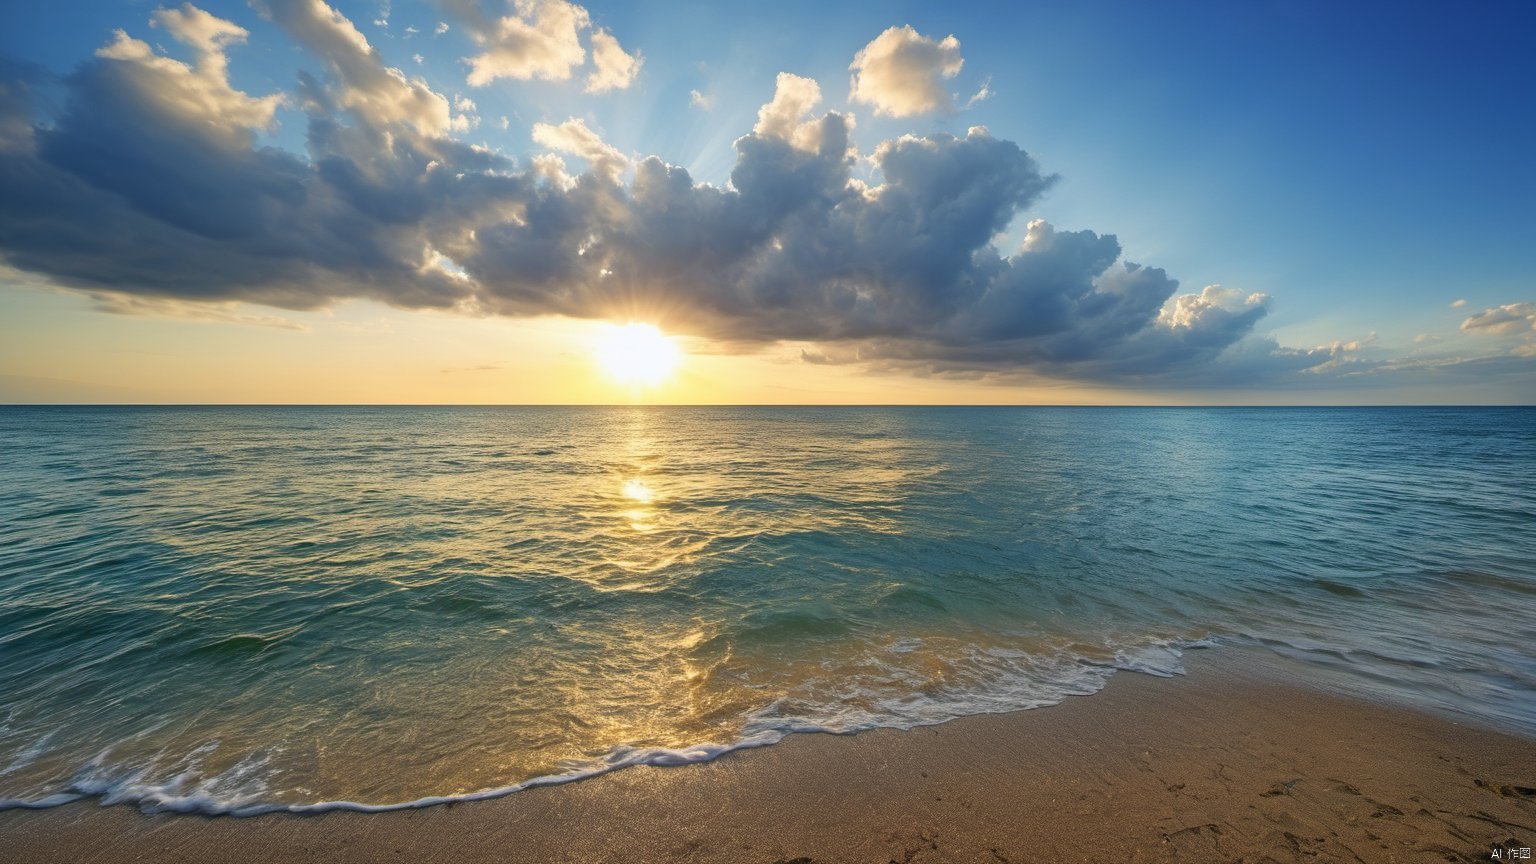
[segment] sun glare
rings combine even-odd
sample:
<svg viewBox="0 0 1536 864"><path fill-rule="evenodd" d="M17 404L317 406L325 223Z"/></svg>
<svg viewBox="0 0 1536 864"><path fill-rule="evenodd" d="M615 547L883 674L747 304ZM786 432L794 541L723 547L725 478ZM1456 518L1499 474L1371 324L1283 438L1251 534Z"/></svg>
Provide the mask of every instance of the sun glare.
<svg viewBox="0 0 1536 864"><path fill-rule="evenodd" d="M596 359L606 375L616 382L628 386L655 386L663 382L673 373L681 359L681 352L678 346L653 325L632 322L622 326L609 327L601 337L596 347Z"/></svg>

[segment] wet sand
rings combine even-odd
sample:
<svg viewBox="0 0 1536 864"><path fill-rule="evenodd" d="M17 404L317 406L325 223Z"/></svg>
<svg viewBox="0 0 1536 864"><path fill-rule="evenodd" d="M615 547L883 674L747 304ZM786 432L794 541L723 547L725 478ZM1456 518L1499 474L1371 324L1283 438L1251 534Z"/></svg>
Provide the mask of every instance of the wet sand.
<svg viewBox="0 0 1536 864"><path fill-rule="evenodd" d="M809 864L816 862L1429 862L1488 861L1495 845L1536 847L1536 740L1495 732L1465 721L1350 698L1308 686L1309 672L1255 652L1224 649L1188 655L1189 675L1170 679L1119 673L1101 693L1045 709L970 718L907 732L883 730L851 736L801 735L769 748L736 752L706 765L632 768L574 784L530 790L497 800L384 814L275 815L244 819L156 815L84 802L50 810L0 812L0 860L19 862L630 862L653 861Z"/></svg>

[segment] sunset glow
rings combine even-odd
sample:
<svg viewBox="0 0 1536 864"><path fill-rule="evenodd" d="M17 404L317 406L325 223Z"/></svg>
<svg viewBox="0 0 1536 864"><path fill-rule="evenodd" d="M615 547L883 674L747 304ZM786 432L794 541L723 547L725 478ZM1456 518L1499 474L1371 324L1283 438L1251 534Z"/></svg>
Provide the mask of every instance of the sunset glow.
<svg viewBox="0 0 1536 864"><path fill-rule="evenodd" d="M681 360L681 349L654 325L632 322L620 327L610 327L600 337L595 350L595 356L604 374L615 383L631 387L654 387L666 381L675 371Z"/></svg>

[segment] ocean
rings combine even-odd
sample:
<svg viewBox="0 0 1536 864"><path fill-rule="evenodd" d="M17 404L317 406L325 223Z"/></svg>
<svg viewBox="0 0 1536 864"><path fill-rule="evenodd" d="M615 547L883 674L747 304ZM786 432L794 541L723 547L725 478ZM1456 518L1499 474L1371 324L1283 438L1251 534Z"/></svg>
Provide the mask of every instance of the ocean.
<svg viewBox="0 0 1536 864"><path fill-rule="evenodd" d="M1536 409L1500 408L8 407L0 408L0 807L46 807L88 797L155 810L248 814L273 810L379 809L495 795L638 763L679 764L801 733L920 726L972 714L1033 708L1096 692L1112 674L1179 675L1185 651L1268 650L1309 665L1338 689L1536 735Z"/></svg>

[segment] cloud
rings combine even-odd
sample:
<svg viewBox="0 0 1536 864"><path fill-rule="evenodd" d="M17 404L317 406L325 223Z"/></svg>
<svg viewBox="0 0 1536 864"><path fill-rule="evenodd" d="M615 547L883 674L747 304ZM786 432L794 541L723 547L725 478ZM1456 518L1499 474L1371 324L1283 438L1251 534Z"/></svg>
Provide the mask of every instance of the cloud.
<svg viewBox="0 0 1536 864"><path fill-rule="evenodd" d="M1506 335L1519 333L1536 329L1536 303L1523 302L1488 308L1474 314L1463 321L1460 328L1463 332L1488 335Z"/></svg>
<svg viewBox="0 0 1536 864"><path fill-rule="evenodd" d="M968 109L979 103L992 97L995 93L990 89L991 79L989 76L982 84L978 90L966 101L962 107Z"/></svg>
<svg viewBox="0 0 1536 864"><path fill-rule="evenodd" d="M910 26L888 28L858 52L849 68L853 72L851 97L853 101L871 105L878 116L909 117L940 110L952 110L952 100L943 82L959 73L963 65L959 42L952 34L939 41L923 36Z"/></svg>
<svg viewBox="0 0 1536 864"><path fill-rule="evenodd" d="M307 324L281 316L244 311L239 303L220 303L192 302L108 292L89 295L98 311L125 316L166 318L180 320L241 324L305 332L311 329Z"/></svg>
<svg viewBox="0 0 1536 864"><path fill-rule="evenodd" d="M584 7L562 0L516 0L513 13L490 22L481 18L477 10L461 5L469 16L471 37L483 50L467 60L471 68L467 80L471 86L485 86L502 77L523 80L540 79L561 81L571 78L573 70L586 62L586 52L579 35L590 26L590 16Z"/></svg>
<svg viewBox="0 0 1536 864"><path fill-rule="evenodd" d="M435 36L443 35L449 31L450 27L446 22L439 21L433 31Z"/></svg>
<svg viewBox="0 0 1536 864"><path fill-rule="evenodd" d="M323 96L310 87L310 99L330 98L376 128L406 122L422 135L440 135L448 129L450 122L449 104L445 98L431 90L422 78L410 78L402 71L385 65L379 53L347 18L320 0L251 0L258 12L281 27L298 43L325 61L339 86Z"/></svg>
<svg viewBox="0 0 1536 864"><path fill-rule="evenodd" d="M225 54L244 38L240 27L186 7L153 20L197 55L185 65L122 33L65 80L63 107L42 120L29 104L35 85L20 68L0 65L0 259L10 266L131 311L256 303L283 309L315 309L349 298L478 314L637 318L743 350L779 343L801 347L804 360L955 376L1048 375L1081 380L1174 382L1191 386L1362 374L1388 367L1362 358L1359 344L1289 349L1255 331L1272 304L1267 295L1212 285L1190 294L1161 269L1126 261L1115 236L1032 220L1020 247L1002 251L994 241L1033 209L1054 181L1025 150L983 128L882 140L860 156L851 116L820 110L821 88L814 79L782 73L752 129L737 139L729 185L703 184L655 155L633 161L577 118L532 126L532 140L549 151L519 161L455 140L476 107L389 67L349 20L318 0L263 0L260 11L311 52L326 74L300 73L292 94L249 94L230 85ZM261 144L284 99L304 114L304 155ZM568 170L564 156L585 161L581 172ZM1500 367L1529 361L1506 353Z"/></svg>
<svg viewBox="0 0 1536 864"><path fill-rule="evenodd" d="M695 89L690 91L690 98L689 103L691 107L701 110L707 111L712 109L714 104L714 97L703 94L700 90Z"/></svg>
<svg viewBox="0 0 1536 864"><path fill-rule="evenodd" d="M193 48L199 56L200 63L214 63L222 71L224 64L223 52L226 45L244 43L249 33L234 23L216 17L187 3L176 9L160 8L153 13L149 23L153 27L163 27L178 41Z"/></svg>
<svg viewBox="0 0 1536 864"><path fill-rule="evenodd" d="M618 40L606 30L598 29L591 35L591 42L594 71L589 75L584 90L590 93L595 93L628 88L638 74L643 64L643 57L627 54L622 48Z"/></svg>
<svg viewBox="0 0 1536 864"><path fill-rule="evenodd" d="M532 139L537 143L552 150L571 154L586 160L594 174L612 182L618 182L618 177L630 162L620 151L605 142L580 119L572 118L557 126L537 122L532 129Z"/></svg>
<svg viewBox="0 0 1536 864"><path fill-rule="evenodd" d="M815 80L782 71L777 77L774 95L770 101L759 109L757 121L752 132L762 138L780 140L798 149L814 152L819 150L828 133L845 137L851 128L852 120L832 112L820 119L808 117L822 99L820 85Z"/></svg>
<svg viewBox="0 0 1536 864"><path fill-rule="evenodd" d="M1461 308L1467 305L1468 300L1464 299L1457 299L1450 304L1450 308Z"/></svg>
<svg viewBox="0 0 1536 864"><path fill-rule="evenodd" d="M384 66L353 26L322 3L270 3L263 11L323 58L334 74L330 85L302 75L297 102L310 117L309 159L256 143L255 132L268 124L279 97L252 96L230 88L222 58L204 55L194 69L154 53L144 44L122 34L70 76L63 107L47 125L28 120L29 82L9 68L3 90L17 98L0 99L1 128L25 127L25 133L5 137L0 161L0 255L18 269L47 275L55 284L148 297L213 302L240 300L293 309L322 307L340 296L374 297L405 306L452 307L465 301L465 287L428 266L432 226L476 206L468 188L506 182L486 177L458 180L428 167L451 159L482 173L493 166L468 148L445 139L448 100Z"/></svg>
<svg viewBox="0 0 1536 864"><path fill-rule="evenodd" d="M1157 319L1159 323L1173 330L1193 331L1201 328L1212 320L1227 319L1257 318L1265 312L1268 296L1258 293L1244 296L1243 292L1224 288L1218 284L1204 287L1200 294L1179 296L1169 307L1162 310ZM1348 343L1351 350L1359 347L1357 342Z"/></svg>
<svg viewBox="0 0 1536 864"><path fill-rule="evenodd" d="M593 29L591 15L584 7L564 0L513 0L511 14L494 18L485 16L476 0L445 0L446 5L461 17L480 52L464 59L470 67L466 82L475 87L486 86L499 79L567 81L589 56L581 36L591 29L590 41L592 68L585 81L585 92L596 93L628 88L644 65L641 55L627 53L613 34L604 28ZM447 32L447 23L438 24L437 35Z"/></svg>
<svg viewBox="0 0 1536 864"><path fill-rule="evenodd" d="M196 58L193 66L155 53L148 44L117 30L112 41L95 53L117 72L85 82L85 86L118 86L131 90L153 88L166 111L180 122L212 122L212 132L231 147L249 143L252 133L270 127L275 111L284 99L279 93L255 98L230 87L227 76L226 46L243 43L248 31L189 5L177 9L158 9L151 18L152 26L163 27L176 40L192 48Z"/></svg>

